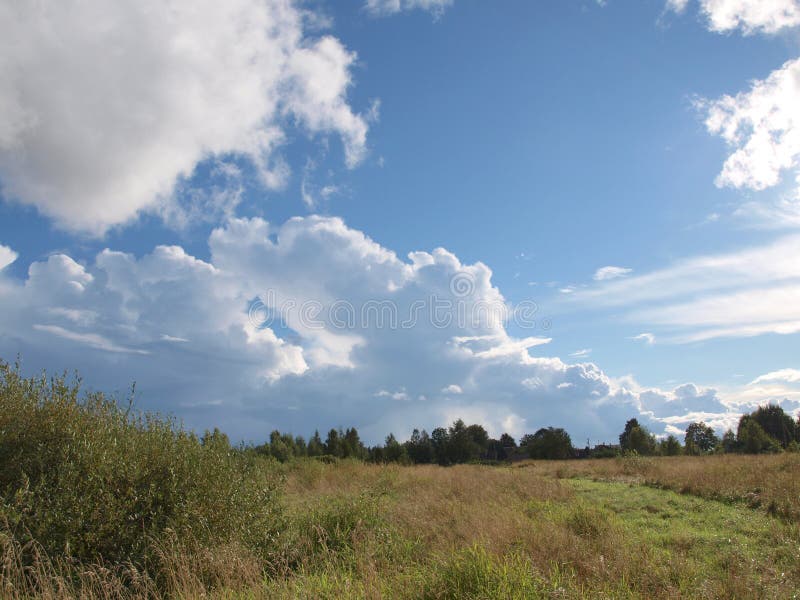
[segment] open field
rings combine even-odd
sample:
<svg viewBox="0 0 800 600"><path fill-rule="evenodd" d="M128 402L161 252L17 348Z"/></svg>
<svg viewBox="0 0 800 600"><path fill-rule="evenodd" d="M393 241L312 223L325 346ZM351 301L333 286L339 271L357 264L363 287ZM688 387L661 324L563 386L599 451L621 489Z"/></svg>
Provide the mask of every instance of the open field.
<svg viewBox="0 0 800 600"><path fill-rule="evenodd" d="M510 465L404 466L330 457L292 459L282 463L248 448L235 448L217 431L199 437L158 416L133 414L98 394L82 395L62 378L22 379L16 371L0 362L0 596L4 599L133 598L332 598L793 598L800 589L800 454L786 452L772 455L593 459L562 461L527 461Z"/></svg>
<svg viewBox="0 0 800 600"><path fill-rule="evenodd" d="M798 458L789 454L769 458L733 457L614 460L555 463L534 462L510 467L472 466L378 466L348 461L328 465L311 459L278 466L284 480L278 501L284 519L265 559L235 544L190 550L161 543L162 573L140 573L137 593L132 567L98 568L38 564L41 597L67 597L82 594L88 597L151 596L238 598L547 598L551 597L668 598L792 598L800 587L800 531L793 520L771 515L763 506L747 505L748 487L755 482L776 505L794 507L798 501L795 487L771 484L773 473L786 473L787 483L797 474ZM13 547L6 542L4 562L4 597L24 597L13 559ZM683 490L683 494L642 484L656 482L657 473L664 477L663 486ZM728 477L734 469L748 481L737 487ZM78 588L69 589L65 574L77 575ZM724 498L725 503L701 496Z"/></svg>

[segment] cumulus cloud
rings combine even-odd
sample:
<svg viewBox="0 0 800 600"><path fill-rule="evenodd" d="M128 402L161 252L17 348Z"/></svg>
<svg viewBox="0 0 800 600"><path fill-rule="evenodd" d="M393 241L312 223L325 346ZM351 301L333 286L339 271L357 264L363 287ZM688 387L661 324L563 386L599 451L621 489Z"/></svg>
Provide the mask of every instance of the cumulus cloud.
<svg viewBox="0 0 800 600"><path fill-rule="evenodd" d="M356 56L333 36L310 37L307 14L289 0L234 0L223 2L179 0L172 2L118 0L81 2L48 0L34 3L5 3L0 8L0 180L5 198L32 205L64 227L99 233L146 210L158 212L170 199L178 182L190 176L198 163L215 156L236 155L250 160L267 186L280 186L289 170L275 150L284 142L286 129L294 123L310 134L336 134L342 139L347 166L356 166L366 152L367 117L354 112L346 100Z"/></svg>
<svg viewBox="0 0 800 600"><path fill-rule="evenodd" d="M601 281L619 278L627 275L632 272L633 269L615 266L606 266L598 269L592 278L596 281Z"/></svg>
<svg viewBox="0 0 800 600"><path fill-rule="evenodd" d="M387 16L396 14L405 11L420 9L431 13L435 16L441 16L446 8L448 8L452 5L454 0L366 0L365 7L368 12L376 16Z"/></svg>
<svg viewBox="0 0 800 600"><path fill-rule="evenodd" d="M700 101L699 106L707 112L706 125L711 133L722 137L734 150L727 160L717 180L717 185L762 190L778 184L782 173L792 169L797 176L800 165L800 62L800 58L787 62L779 69L770 74L765 80L755 81L749 91L711 101Z"/></svg>
<svg viewBox="0 0 800 600"><path fill-rule="evenodd" d="M8 247L0 244L0 270L2 270L6 267L14 262L18 258L18 254Z"/></svg>
<svg viewBox="0 0 800 600"><path fill-rule="evenodd" d="M800 26L800 3L796 0L699 0L700 8L706 19L709 30L722 33L739 29L745 34L762 33L773 34L783 29ZM670 10L680 13L684 12L689 4L689 0L667 0L666 7Z"/></svg>
<svg viewBox="0 0 800 600"><path fill-rule="evenodd" d="M507 430L515 435L546 425L565 426L574 436L613 440L626 419L635 416L662 432L668 419L713 406L705 393L651 392L645 397L632 378L614 379L592 363L571 364L541 354L549 339L532 333L519 339L508 334L504 320L489 317L486 306L509 306L493 283L491 270L481 263L465 264L445 249L411 253L406 260L335 218L293 218L278 227L260 219L234 219L210 234L210 259L201 261L178 246L158 246L142 257L106 249L85 266L60 253L31 265L23 281L0 273L0 356L11 357L21 352L27 366L79 369L96 389L124 389L134 379L141 394L138 406L176 413L191 427L222 426L238 438L261 439L274 427L305 433L308 428L357 425L367 439L379 441L389 430L403 437L415 426L436 427L459 416L484 422L495 436ZM441 313L431 312L431 297L451 308Z"/></svg>

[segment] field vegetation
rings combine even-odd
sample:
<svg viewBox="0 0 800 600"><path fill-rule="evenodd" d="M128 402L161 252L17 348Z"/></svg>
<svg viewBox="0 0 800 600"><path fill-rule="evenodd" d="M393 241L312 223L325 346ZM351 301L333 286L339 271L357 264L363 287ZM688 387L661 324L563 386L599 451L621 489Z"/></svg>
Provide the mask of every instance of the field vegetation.
<svg viewBox="0 0 800 600"><path fill-rule="evenodd" d="M63 378L22 379L17 369L3 363L0 367L0 598L253 598L793 598L800 588L800 488L800 455L773 447L768 454L716 454L647 457L634 453L609 459L535 460L490 464L415 464L326 454L280 459L270 450L233 446L220 431L196 437L169 419L136 413L97 394L83 395ZM556 429L530 440L538 449L549 440L564 449L564 438ZM279 433L269 444L285 443Z"/></svg>

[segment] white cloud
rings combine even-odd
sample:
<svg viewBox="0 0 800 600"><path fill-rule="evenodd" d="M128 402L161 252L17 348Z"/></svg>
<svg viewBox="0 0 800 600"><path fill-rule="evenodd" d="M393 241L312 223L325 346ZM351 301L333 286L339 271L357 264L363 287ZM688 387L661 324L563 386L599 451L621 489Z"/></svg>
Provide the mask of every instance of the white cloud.
<svg viewBox="0 0 800 600"><path fill-rule="evenodd" d="M13 263L18 258L18 254L8 247L0 244L0 270L2 270L6 267Z"/></svg>
<svg viewBox="0 0 800 600"><path fill-rule="evenodd" d="M387 16L396 14L404 11L408 11L418 9L430 12L437 17L442 15L444 10L452 5L454 0L366 0L365 7L367 11L376 16Z"/></svg>
<svg viewBox="0 0 800 600"><path fill-rule="evenodd" d="M746 337L771 333L787 334L800 331L800 264L800 235L787 235L767 245L751 247L734 252L688 258L662 269L622 279L598 282L595 286L579 290L564 300L566 305L599 310L626 308L625 319L653 329L660 341L681 343L723 337Z"/></svg>
<svg viewBox="0 0 800 600"><path fill-rule="evenodd" d="M146 350L133 349L117 345L100 335L89 333L80 333L68 330L62 327L54 325L48 325L34 324L32 329L49 333L63 338L72 341L87 345L96 349L114 353L131 353L148 354Z"/></svg>
<svg viewBox="0 0 800 600"><path fill-rule="evenodd" d="M577 358L585 358L589 356L593 350L589 349L581 349L579 350L574 352L570 354L570 357Z"/></svg>
<svg viewBox="0 0 800 600"><path fill-rule="evenodd" d="M644 341L647 345L651 345L655 343L655 337L652 333L644 332L645 333L638 334L629 338L635 341Z"/></svg>
<svg viewBox="0 0 800 600"><path fill-rule="evenodd" d="M774 34L783 29L800 26L800 3L796 0L699 0L701 10L706 18L709 30L722 33L740 29L746 35L756 33ZM667 0L666 8L679 13L685 12L690 0Z"/></svg>
<svg viewBox="0 0 800 600"><path fill-rule="evenodd" d="M157 0L69 1L46 0L34 3L5 3L0 8L0 176L5 197L35 206L63 227L97 233L136 217L142 211L159 212L169 201L177 183L205 159L232 154L250 158L267 186L281 186L289 170L275 150L284 142L286 128L294 122L310 134L336 134L342 138L348 167L363 159L366 149L367 118L351 110L346 98L356 56L332 36L308 37L307 14L289 0L177 0L166 4Z"/></svg>
<svg viewBox="0 0 800 600"><path fill-rule="evenodd" d="M711 134L719 135L735 150L727 159L716 184L760 190L777 185L783 172L790 169L796 171L800 168L800 85L800 58L786 63L763 80L753 82L751 90L734 96L725 96L713 101L700 101L699 106L707 112L706 125Z"/></svg>
<svg viewBox="0 0 800 600"><path fill-rule="evenodd" d="M178 246L159 246L141 258L106 249L84 266L61 254L32 264L23 282L3 275L0 297L0 357L21 354L30 368L78 368L93 388L119 390L134 380L141 395L138 406L176 413L191 427L223 426L235 437L262 439L275 427L306 434L308 429L356 425L367 439L377 441L391 431L403 438L414 427L435 427L459 416L484 422L493 435L549 425L565 426L574 437L613 440L626 420L635 415L660 432L668 421L713 408L726 419L728 414L712 392L643 390L631 378L613 379L592 363L567 364L559 359L534 354L550 339L532 335L521 338L510 337L503 322L483 319L445 322L421 311L414 326L404 326L416 303L434 296L469 313L476 307L507 302L491 280L491 269L480 263L467 265L445 249L411 253L406 261L336 218L294 218L276 227L260 219L236 219L211 233L209 261L194 258ZM399 319L378 324L374 317L343 325L331 315L333 306L361 308L371 303L396 307ZM467 295L450 285L457 275L473 282ZM255 298L262 298L261 311L252 311ZM304 315L301 306L319 309Z"/></svg>
<svg viewBox="0 0 800 600"><path fill-rule="evenodd" d="M753 385L768 382L800 383L800 370L798 369L787 368L768 373L758 377L750 384Z"/></svg>
<svg viewBox="0 0 800 600"><path fill-rule="evenodd" d="M615 266L606 266L598 269L592 278L596 281L603 281L623 277L631 273L633 269Z"/></svg>
<svg viewBox="0 0 800 600"><path fill-rule="evenodd" d="M684 12L688 6L690 0L667 0L667 9L675 12L680 13Z"/></svg>

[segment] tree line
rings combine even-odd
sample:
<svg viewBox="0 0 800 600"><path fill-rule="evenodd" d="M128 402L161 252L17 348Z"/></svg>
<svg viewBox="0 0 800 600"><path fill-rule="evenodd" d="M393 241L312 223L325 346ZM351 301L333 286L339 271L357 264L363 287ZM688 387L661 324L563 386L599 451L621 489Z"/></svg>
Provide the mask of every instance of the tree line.
<svg viewBox="0 0 800 600"><path fill-rule="evenodd" d="M660 440L635 418L628 420L619 438L619 444L600 444L593 447L576 448L565 428L543 427L534 433L523 435L518 442L506 432L496 439L492 438L481 424L468 425L460 418L447 427L439 427L430 431L414 429L409 439L401 443L391 432L382 445L368 446L363 443L356 428L329 430L324 440L318 430L307 440L301 436L272 431L269 441L251 448L255 453L272 457L282 462L301 457L318 457L323 460L354 459L377 463L430 464L449 465L476 462L502 462L526 458L539 459L601 458L628 454L673 456L719 453L769 453L787 451L800 451L800 417L796 422L777 405L767 405L741 417L736 432L729 428L720 439L711 427L702 422L691 423L686 429L681 441L674 433ZM205 435L212 437L223 435L216 431Z"/></svg>

